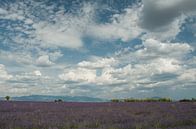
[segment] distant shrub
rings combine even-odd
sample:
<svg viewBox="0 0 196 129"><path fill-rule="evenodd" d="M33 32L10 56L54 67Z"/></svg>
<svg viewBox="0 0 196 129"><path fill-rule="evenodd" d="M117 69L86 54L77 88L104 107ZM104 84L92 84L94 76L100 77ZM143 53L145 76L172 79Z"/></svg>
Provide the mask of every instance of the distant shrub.
<svg viewBox="0 0 196 129"><path fill-rule="evenodd" d="M142 101L147 102L158 102L158 99L152 98L145 98L147 99L143 99Z"/></svg>
<svg viewBox="0 0 196 129"><path fill-rule="evenodd" d="M6 96L5 98L8 102L10 100L10 96Z"/></svg>
<svg viewBox="0 0 196 129"><path fill-rule="evenodd" d="M139 100L131 98L129 99L125 99L122 101L127 102L137 102Z"/></svg>
<svg viewBox="0 0 196 129"><path fill-rule="evenodd" d="M196 99L194 98L191 99L193 100L191 101L196 102Z"/></svg>
<svg viewBox="0 0 196 129"><path fill-rule="evenodd" d="M112 99L111 102L120 102L122 100L118 99Z"/></svg>
<svg viewBox="0 0 196 129"><path fill-rule="evenodd" d="M54 102L63 102L63 100L61 99L57 99L59 100L55 100Z"/></svg>
<svg viewBox="0 0 196 129"><path fill-rule="evenodd" d="M159 98L158 101L163 102L172 102L172 99L168 98Z"/></svg>
<svg viewBox="0 0 196 129"><path fill-rule="evenodd" d="M63 100L62 99L58 99L58 102L63 102Z"/></svg>

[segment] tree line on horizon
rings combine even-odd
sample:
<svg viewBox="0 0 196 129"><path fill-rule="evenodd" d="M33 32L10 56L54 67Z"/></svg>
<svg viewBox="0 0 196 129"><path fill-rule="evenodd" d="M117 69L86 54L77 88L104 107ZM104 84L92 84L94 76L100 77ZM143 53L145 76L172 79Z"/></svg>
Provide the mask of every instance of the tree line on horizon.
<svg viewBox="0 0 196 129"><path fill-rule="evenodd" d="M175 102L170 98L145 98L141 99L133 98L128 98L124 99L111 99L110 102ZM196 98L191 98L193 99L181 99L177 101L179 102L196 102ZM8 101L10 101L11 97L9 96L5 96L5 100ZM56 99L58 100L54 100L54 102L63 102L63 100L61 99Z"/></svg>
<svg viewBox="0 0 196 129"><path fill-rule="evenodd" d="M173 102L175 101L170 98L145 98L141 99L131 98L128 98L124 99L111 99L111 102ZM196 102L196 99L194 98L190 99L181 99L177 101L179 102Z"/></svg>

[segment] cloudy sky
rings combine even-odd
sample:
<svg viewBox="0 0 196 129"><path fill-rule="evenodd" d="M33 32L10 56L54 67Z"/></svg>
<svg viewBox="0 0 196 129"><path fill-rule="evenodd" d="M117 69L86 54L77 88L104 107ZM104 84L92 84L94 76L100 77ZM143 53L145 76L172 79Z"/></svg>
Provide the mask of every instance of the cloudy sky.
<svg viewBox="0 0 196 129"><path fill-rule="evenodd" d="M0 0L0 96L10 95L11 96L17 96L37 94L44 95L53 95L86 96L104 98L149 97L157 96L164 97L169 97L177 99L184 98L196 97L196 4L196 0L95 0L58 0L58 2L54 0Z"/></svg>

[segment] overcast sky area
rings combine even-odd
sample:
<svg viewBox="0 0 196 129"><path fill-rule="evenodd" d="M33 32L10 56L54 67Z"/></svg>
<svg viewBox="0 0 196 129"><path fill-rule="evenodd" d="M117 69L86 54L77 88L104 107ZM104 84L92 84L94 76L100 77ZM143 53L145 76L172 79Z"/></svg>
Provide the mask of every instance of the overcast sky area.
<svg viewBox="0 0 196 129"><path fill-rule="evenodd" d="M148 97L170 97L175 99L196 97L196 7L196 0L56 0L0 0L0 96L10 95L11 96L38 95L86 96L104 98L127 98L133 97L137 98Z"/></svg>

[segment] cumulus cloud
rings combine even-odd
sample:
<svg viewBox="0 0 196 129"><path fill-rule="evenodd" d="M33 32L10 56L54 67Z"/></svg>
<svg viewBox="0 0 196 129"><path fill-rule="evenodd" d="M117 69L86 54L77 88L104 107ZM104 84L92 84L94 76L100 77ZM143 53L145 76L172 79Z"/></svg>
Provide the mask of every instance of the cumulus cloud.
<svg viewBox="0 0 196 129"><path fill-rule="evenodd" d="M182 80L186 82L192 81L195 82L196 78L196 70L194 67L193 69L189 69L184 71L178 78L180 80Z"/></svg>
<svg viewBox="0 0 196 129"><path fill-rule="evenodd" d="M170 58L159 58L152 60L151 63L143 64L138 64L137 63L136 68L138 67L138 72L139 70L139 69L143 69L145 74L146 71L147 73L147 74L151 75L155 74L168 73L174 73L179 71L180 69L181 71L181 67L179 63L181 63L178 60Z"/></svg>
<svg viewBox="0 0 196 129"><path fill-rule="evenodd" d="M96 76L96 70L92 70L81 68L77 68L79 69L74 69L66 71L65 72L64 74L59 75L59 78L64 80L79 81L93 82Z"/></svg>
<svg viewBox="0 0 196 129"><path fill-rule="evenodd" d="M43 55L39 57L38 58L36 61L36 65L43 67L45 67L53 65L54 63L50 61L50 60L48 55Z"/></svg>
<svg viewBox="0 0 196 129"><path fill-rule="evenodd" d="M78 66L81 67L95 69L107 67L113 66L118 62L113 58L103 58L93 57L95 58L91 59L91 61L83 61L78 63Z"/></svg>
<svg viewBox="0 0 196 129"><path fill-rule="evenodd" d="M157 40L153 39L147 39L146 41L145 39L143 43L144 49L142 49L138 50L135 54L138 54L139 57L141 54L141 58L142 56L151 57L170 57L181 58L188 53L189 53L194 50L189 44L185 43L167 43L161 42Z"/></svg>
<svg viewBox="0 0 196 129"><path fill-rule="evenodd" d="M10 51L2 50L0 52L0 60L1 60L8 63L14 63L16 64L24 67L29 66L51 66L57 62L57 60L63 56L62 52L58 50L51 51L51 52L43 50L38 47L35 47L31 48L27 48L24 50L23 51L19 49L19 50L12 52L14 51ZM31 53L32 49L35 51L37 52L35 53Z"/></svg>
<svg viewBox="0 0 196 129"><path fill-rule="evenodd" d="M7 61L8 62L16 62L17 64L28 65L33 64L33 60L34 60L32 56L29 52L24 51L16 52L1 50L0 53L0 59L3 60Z"/></svg>
<svg viewBox="0 0 196 129"><path fill-rule="evenodd" d="M166 26L172 23L175 19L176 18L180 17L183 14L187 14L187 15L193 11L196 11L195 7L196 5L196 1L194 0L186 0L188 1L180 0L164 0L166 1L158 0L143 0L144 6L142 19L142 23L144 27L150 29L150 30L154 30L158 29L163 26Z"/></svg>
<svg viewBox="0 0 196 129"><path fill-rule="evenodd" d="M6 14L7 14L7 11L1 8L0 9L0 13L1 15Z"/></svg>
<svg viewBox="0 0 196 129"><path fill-rule="evenodd" d="M56 52L51 52L47 54L50 56L51 61L55 61L62 57L63 56L62 52L58 51L54 51Z"/></svg>
<svg viewBox="0 0 196 129"><path fill-rule="evenodd" d="M39 70L35 70L34 73L36 76L41 76L42 74Z"/></svg>
<svg viewBox="0 0 196 129"><path fill-rule="evenodd" d="M132 64L131 68L126 70L128 74L130 77L126 79L128 80L131 87L153 87L151 88L158 87L167 86L171 88L173 84L174 85L178 87L185 86L186 86L189 81L183 81L181 76L185 76L183 74L189 78L189 79L194 78L194 74L193 77L188 76L186 75L190 72L187 72L193 70L194 72L194 66L191 62L191 65L188 65L189 60L186 60L187 55L191 53L193 49L191 46L186 43L166 43L162 42L152 39L148 39L143 42L143 47L140 48L135 51L125 52L126 53L122 52L119 56L117 53L117 58L119 62L123 62L128 65ZM191 60L193 60L192 57Z"/></svg>
<svg viewBox="0 0 196 129"><path fill-rule="evenodd" d="M2 64L0 64L0 79L3 80L8 80L12 78L13 76L9 74L8 73L6 70L4 65Z"/></svg>
<svg viewBox="0 0 196 129"><path fill-rule="evenodd" d="M139 88L143 89L148 88L152 89L162 87L164 84L168 88L174 88L172 85L179 87L185 86L194 79L194 75L187 76L192 69L194 72L194 68L191 67L192 63L188 68L185 64L188 64L184 57L191 53L193 49L191 46L186 43L175 43L163 42L153 39L145 39L142 44L140 48L139 46L134 52L126 48L125 51L120 51L119 53L107 58L96 58L94 61L92 57L87 61L82 61L73 67L65 69L63 73L59 75L60 79L65 81L65 83L71 80L79 85L85 84L86 85L95 85L105 87L112 85L109 90L113 91L111 95L115 93L124 93ZM188 78L190 80L187 82Z"/></svg>
<svg viewBox="0 0 196 129"><path fill-rule="evenodd" d="M10 83L23 83L28 86L27 83L28 83L34 86L38 86L42 84L42 82L46 82L51 78L48 76L46 76L41 73L41 71L37 70L33 70L35 71L25 72L21 71L21 72L15 75L10 81Z"/></svg>
<svg viewBox="0 0 196 129"><path fill-rule="evenodd" d="M112 16L111 21L112 21L111 23L99 24L90 26L88 30L87 29L88 34L95 37L96 38L104 40L113 40L120 39L125 42L129 41L139 36L143 31L139 26L138 24L139 22L139 17L141 10L141 8L137 7L133 7L131 8L127 8L124 13L120 14L116 14Z"/></svg>
<svg viewBox="0 0 196 129"><path fill-rule="evenodd" d="M34 27L36 30L35 32L36 38L47 45L53 45L62 47L73 48L79 48L83 46L83 43L80 36L77 31L74 32L73 30L67 31L60 30L62 29L62 27L54 24L50 24L46 23L46 25L40 23L36 25L34 25Z"/></svg>
<svg viewBox="0 0 196 129"><path fill-rule="evenodd" d="M124 83L125 82L123 79L117 78L112 75L112 72L116 70L111 66L113 66L115 61L114 58L100 58L96 60L86 61L79 62L76 68L66 69L65 68L64 73L60 74L59 77L61 79L67 81L74 81L79 83L83 83L99 85L107 85ZM100 72L98 75L98 71Z"/></svg>
<svg viewBox="0 0 196 129"><path fill-rule="evenodd" d="M13 96L23 95L27 95L35 93L36 94L47 94L47 90L50 88L53 91L52 89L55 88L54 89L60 85L57 84L57 80L55 78L51 79L51 77L44 75L41 71L37 70L33 70L35 71L28 71L30 72L24 71L26 72L22 71L16 73L18 74L13 75L12 78L11 78L5 82L0 84L2 90L0 92L1 95L7 95L9 94Z"/></svg>

